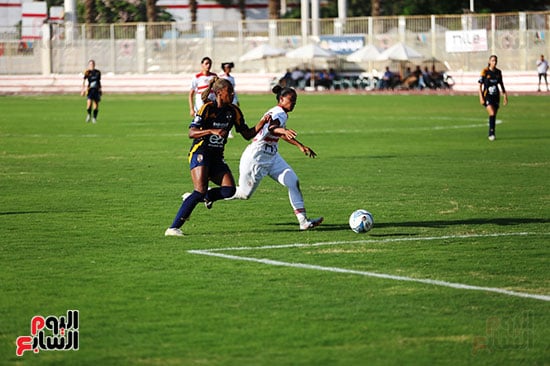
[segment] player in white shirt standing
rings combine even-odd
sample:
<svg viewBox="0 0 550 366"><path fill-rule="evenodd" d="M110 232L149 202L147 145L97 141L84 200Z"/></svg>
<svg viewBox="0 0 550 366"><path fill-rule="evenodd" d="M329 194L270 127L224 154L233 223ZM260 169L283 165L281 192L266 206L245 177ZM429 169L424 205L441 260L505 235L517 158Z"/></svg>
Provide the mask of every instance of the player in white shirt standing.
<svg viewBox="0 0 550 366"><path fill-rule="evenodd" d="M541 81L544 77L545 84L546 82L546 88L548 92L549 90L547 78L547 72L549 68L549 66L548 61L545 60L544 55L540 55L540 59L536 62L537 67L538 79L538 89L539 93L541 90Z"/></svg>
<svg viewBox="0 0 550 366"><path fill-rule="evenodd" d="M210 71L212 66L212 60L208 57L204 57L201 61L201 72L197 73L193 78L191 84L189 95L189 104L190 114L193 118L204 103L201 96L202 92L208 88L210 80L217 75ZM215 95L216 94L212 93L208 96L210 100L215 101Z"/></svg>
<svg viewBox="0 0 550 366"><path fill-rule="evenodd" d="M235 90L236 83L235 82L235 78L230 74L233 68L235 67L233 62L225 62L221 64L221 67L223 71L219 76L221 78L229 80ZM232 104L239 106L239 103L237 93L235 92L233 99Z"/></svg>
<svg viewBox="0 0 550 366"><path fill-rule="evenodd" d="M322 223L323 217L312 219L307 219L303 196L299 186L299 181L295 172L278 152L278 140L282 139L299 148L306 155L313 158L317 155L312 149L296 140L297 132L286 128L286 123L288 119L288 113L294 109L297 99L296 90L276 85L272 91L277 97L278 104L263 115L271 115L271 122L264 125L254 138L252 143L248 145L241 156L239 169L240 173L239 182L235 195L231 199L249 199L259 185L262 179L267 175L288 189L290 203L299 222L301 231L316 227Z"/></svg>
<svg viewBox="0 0 550 366"><path fill-rule="evenodd" d="M232 84L234 91L235 89L236 84L235 82L235 78L230 74L232 70L233 67L234 69L234 63L232 62L225 62L220 65L222 66L221 67L223 72L219 75L220 78L227 79ZM234 92L234 94L232 104L233 104L240 107L238 97L236 92ZM234 137L231 130L229 132L228 138L232 138Z"/></svg>

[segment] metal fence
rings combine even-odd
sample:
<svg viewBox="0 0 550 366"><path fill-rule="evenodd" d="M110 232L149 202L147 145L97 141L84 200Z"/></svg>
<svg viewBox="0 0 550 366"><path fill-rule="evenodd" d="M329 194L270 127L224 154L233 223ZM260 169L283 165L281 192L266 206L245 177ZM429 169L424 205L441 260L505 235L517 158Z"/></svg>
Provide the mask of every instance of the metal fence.
<svg viewBox="0 0 550 366"><path fill-rule="evenodd" d="M21 41L21 32L8 32L0 30L0 74L8 75L27 74L68 74L79 73L86 67L88 59L94 59L104 73L124 74L165 73L187 73L197 71L202 56L210 56L215 62L215 68L220 62L231 61L236 62L238 72L283 72L304 62L283 57L243 62L238 62L239 57L257 45L265 44L290 50L308 43L319 43L326 36L341 37L352 36L358 38L365 44L372 44L383 49L400 41L418 51L427 59L434 58L445 64L448 69L465 71L478 70L486 63L490 54L498 54L500 69L521 71L532 70L540 54L550 54L550 42L546 39L550 29L550 12L529 12L531 13L479 14L428 16L368 17L342 19L296 20L259 20L192 23L153 23L94 25L87 24L75 25L64 23L42 25L41 39ZM486 30L488 49L476 52L448 52L446 48L446 32L463 30ZM347 62L343 56L333 60L314 60L328 67L332 66L342 71L353 71L376 67L381 68L389 62L371 62L367 65Z"/></svg>

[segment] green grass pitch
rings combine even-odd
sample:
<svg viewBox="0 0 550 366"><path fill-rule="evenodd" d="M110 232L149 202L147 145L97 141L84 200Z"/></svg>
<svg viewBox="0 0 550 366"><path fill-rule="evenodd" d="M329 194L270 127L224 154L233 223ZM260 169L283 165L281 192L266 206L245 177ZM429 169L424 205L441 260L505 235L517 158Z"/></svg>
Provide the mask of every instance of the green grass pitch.
<svg viewBox="0 0 550 366"><path fill-rule="evenodd" d="M181 194L192 189L186 157L190 144L187 134L189 119L186 95L104 95L97 124L85 124L85 99L75 96L0 97L0 365L541 365L550 363L550 187L550 129L547 96L510 96L510 104L499 111L496 142L487 141L487 116L476 96L378 95L302 95L290 116L288 126L298 131L298 139L318 152L318 159L307 158L296 148L281 141L280 152L299 175L309 217L325 216L324 224L312 231L300 232L285 189L267 177L250 201L217 201L211 211L199 205L184 228L185 238L163 237L181 202ZM68 310L79 310L79 350L27 352L16 357L16 338L30 335L33 316L64 316ZM275 102L274 95L240 95L242 109L250 126ZM368 234L354 234L346 223L351 212L362 207L372 212L376 224ZM226 146L226 158L237 179L239 157L247 142L238 135Z"/></svg>

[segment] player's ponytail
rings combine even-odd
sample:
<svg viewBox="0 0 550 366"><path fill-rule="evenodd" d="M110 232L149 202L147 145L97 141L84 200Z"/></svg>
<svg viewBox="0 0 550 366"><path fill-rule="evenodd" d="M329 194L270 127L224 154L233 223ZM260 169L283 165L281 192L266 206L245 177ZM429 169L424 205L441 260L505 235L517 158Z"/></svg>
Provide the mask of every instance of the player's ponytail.
<svg viewBox="0 0 550 366"><path fill-rule="evenodd" d="M216 76L214 76L214 77L210 79L208 86L201 94L201 98L204 104L205 103L209 101L209 95L211 94L214 84L219 78Z"/></svg>
<svg viewBox="0 0 550 366"><path fill-rule="evenodd" d="M276 98L277 102L278 102L280 98L289 94L296 94L296 90L292 88L288 87L282 87L281 85L277 84L272 88L272 92L276 95Z"/></svg>
<svg viewBox="0 0 550 366"><path fill-rule="evenodd" d="M212 92L216 93L220 90L227 88L230 93L233 93L234 91L233 85L226 79L215 76L209 82L208 86L201 94L201 98L204 103L209 102L209 96Z"/></svg>

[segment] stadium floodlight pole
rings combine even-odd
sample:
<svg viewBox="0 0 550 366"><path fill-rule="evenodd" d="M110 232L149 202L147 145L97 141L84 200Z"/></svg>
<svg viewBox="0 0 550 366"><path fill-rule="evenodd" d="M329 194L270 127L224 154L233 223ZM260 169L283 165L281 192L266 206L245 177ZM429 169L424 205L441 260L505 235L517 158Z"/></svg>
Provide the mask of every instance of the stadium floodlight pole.
<svg viewBox="0 0 550 366"><path fill-rule="evenodd" d="M474 0L470 0L470 12L473 13L474 13Z"/></svg>

